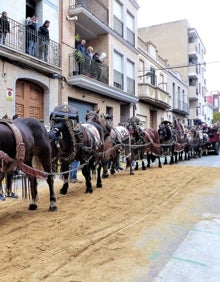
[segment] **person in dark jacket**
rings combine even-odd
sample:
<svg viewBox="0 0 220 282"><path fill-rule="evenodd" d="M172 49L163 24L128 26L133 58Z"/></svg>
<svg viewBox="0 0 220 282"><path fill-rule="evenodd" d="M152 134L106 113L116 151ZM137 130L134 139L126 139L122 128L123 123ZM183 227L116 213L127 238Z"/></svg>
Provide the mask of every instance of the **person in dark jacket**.
<svg viewBox="0 0 220 282"><path fill-rule="evenodd" d="M78 65L79 73L80 74L86 73L85 72L85 67L86 51L86 46L85 48L86 41L87 40L83 39L77 44L76 48L77 52L76 53L76 61Z"/></svg>
<svg viewBox="0 0 220 282"><path fill-rule="evenodd" d="M5 46L5 42L7 33L10 33L10 24L7 17L7 13L8 12L4 11L3 10L2 15L0 19L0 44L4 44Z"/></svg>
<svg viewBox="0 0 220 282"><path fill-rule="evenodd" d="M38 31L39 41L39 55L40 59L47 61L48 59L49 41L50 41L49 32L50 21L46 20L43 25L39 27Z"/></svg>
<svg viewBox="0 0 220 282"><path fill-rule="evenodd" d="M37 29L38 17L39 16L35 15L31 18L27 18L26 27L26 39L28 43L27 46L27 53L30 55L35 56L35 47L37 40Z"/></svg>
<svg viewBox="0 0 220 282"><path fill-rule="evenodd" d="M100 54L97 52L95 52L93 56L92 65L93 65L92 70L92 77L93 77L98 80L100 80L101 76L101 65L102 61L100 59Z"/></svg>

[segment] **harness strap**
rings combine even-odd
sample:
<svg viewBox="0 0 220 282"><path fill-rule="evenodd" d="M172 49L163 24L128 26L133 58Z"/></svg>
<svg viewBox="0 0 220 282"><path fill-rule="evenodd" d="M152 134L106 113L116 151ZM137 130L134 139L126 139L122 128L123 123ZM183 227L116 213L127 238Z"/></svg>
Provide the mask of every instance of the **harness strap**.
<svg viewBox="0 0 220 282"><path fill-rule="evenodd" d="M16 160L18 160L20 162L24 160L25 156L25 147L23 142L23 138L20 131L17 126L13 123L9 121L5 120L0 120L0 123L2 123L8 126L12 131L14 135L16 142Z"/></svg>

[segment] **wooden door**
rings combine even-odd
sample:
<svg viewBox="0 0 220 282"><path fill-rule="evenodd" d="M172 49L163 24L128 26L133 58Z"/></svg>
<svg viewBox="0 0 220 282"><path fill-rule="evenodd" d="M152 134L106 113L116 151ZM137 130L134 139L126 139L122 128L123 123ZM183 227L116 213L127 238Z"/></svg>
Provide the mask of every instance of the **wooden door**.
<svg viewBox="0 0 220 282"><path fill-rule="evenodd" d="M33 117L39 120L42 120L44 115L43 114L43 90L37 85L31 82L23 80L18 80L16 84L16 113L21 117Z"/></svg>

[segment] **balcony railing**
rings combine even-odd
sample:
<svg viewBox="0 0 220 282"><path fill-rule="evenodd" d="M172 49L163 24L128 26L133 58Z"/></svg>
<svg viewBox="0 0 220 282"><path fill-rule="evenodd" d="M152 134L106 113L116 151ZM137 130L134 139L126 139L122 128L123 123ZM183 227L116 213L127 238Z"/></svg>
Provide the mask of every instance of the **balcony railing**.
<svg viewBox="0 0 220 282"><path fill-rule="evenodd" d="M83 7L88 10L88 11L94 15L101 21L107 25L109 24L108 8L100 1L98 0L69 0L69 6L70 10L72 10L79 7Z"/></svg>
<svg viewBox="0 0 220 282"><path fill-rule="evenodd" d="M169 95L169 93L159 88L149 84L143 83L139 83L138 88L138 97L143 100L151 104L159 107L165 109L169 109L171 105L171 98Z"/></svg>
<svg viewBox="0 0 220 282"><path fill-rule="evenodd" d="M80 60L77 58L76 53L71 53L69 56L69 74L70 76L75 75L84 75L107 84L108 84L109 80L109 70L108 66L103 63L99 63L85 56L81 56Z"/></svg>
<svg viewBox="0 0 220 282"><path fill-rule="evenodd" d="M30 41L34 42L34 53L32 53L32 57L46 62L54 66L60 67L61 57L61 53L60 44L51 40L45 42L44 39L36 34L37 35L30 34L27 29L26 26L8 17L8 19L10 26L10 32L6 34L5 42L0 42L2 46L6 46L4 47L10 48L18 52L23 53L29 55L28 46L29 48Z"/></svg>

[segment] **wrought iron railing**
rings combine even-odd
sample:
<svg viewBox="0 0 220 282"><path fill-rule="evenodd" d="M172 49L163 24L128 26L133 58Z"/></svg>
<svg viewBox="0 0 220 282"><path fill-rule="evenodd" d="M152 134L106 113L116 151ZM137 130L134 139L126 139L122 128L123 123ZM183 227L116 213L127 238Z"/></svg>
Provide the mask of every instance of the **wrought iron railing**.
<svg viewBox="0 0 220 282"><path fill-rule="evenodd" d="M103 63L99 63L87 57L82 55L78 57L76 52L74 52L69 55L69 74L70 76L75 75L84 75L107 84L109 83L109 67Z"/></svg>
<svg viewBox="0 0 220 282"><path fill-rule="evenodd" d="M34 34L27 29L26 25L20 23L8 17L8 19L10 26L10 32L7 33L3 43L2 32L0 32L0 46L1 46L13 49L15 51L29 55L35 58L48 63L55 66L60 67L61 61L61 51L60 44L52 40L46 41L41 37L36 34ZM34 44L31 54L30 52L30 44Z"/></svg>
<svg viewBox="0 0 220 282"><path fill-rule="evenodd" d="M101 1L97 0L69 0L69 8L72 9L79 7L83 7L88 10L88 11L94 15L101 21L107 25L109 25L109 13L108 9Z"/></svg>

